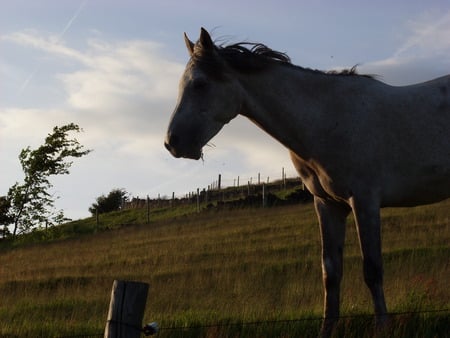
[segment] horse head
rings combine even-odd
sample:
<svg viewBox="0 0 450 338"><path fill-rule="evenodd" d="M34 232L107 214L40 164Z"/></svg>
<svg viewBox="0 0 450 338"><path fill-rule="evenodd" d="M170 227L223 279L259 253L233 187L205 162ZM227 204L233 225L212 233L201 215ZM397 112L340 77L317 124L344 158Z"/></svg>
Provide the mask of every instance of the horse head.
<svg viewBox="0 0 450 338"><path fill-rule="evenodd" d="M233 71L219 55L217 46L213 42L208 32L202 28L199 40L195 44L184 34L185 42L189 53L190 59L180 80L178 102L170 120L165 141L165 147L176 157L183 157L197 160L201 158L203 146L220 131L222 127L239 114L242 99L241 90L238 82L233 75Z"/></svg>

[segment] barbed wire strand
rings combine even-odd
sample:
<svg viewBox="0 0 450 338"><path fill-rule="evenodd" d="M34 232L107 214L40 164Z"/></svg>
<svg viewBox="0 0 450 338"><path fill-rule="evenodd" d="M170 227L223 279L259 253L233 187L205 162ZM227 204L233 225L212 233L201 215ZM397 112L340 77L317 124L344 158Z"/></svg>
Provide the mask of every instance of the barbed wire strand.
<svg viewBox="0 0 450 338"><path fill-rule="evenodd" d="M252 326L265 324L288 323L311 321L321 321L325 319L322 317L304 317L306 318L288 319L269 320L265 320L250 322L239 322L221 323L201 325L186 326L170 327L163 327L159 328L159 331L166 330L173 330L171 331L182 330L197 329L215 327L240 326ZM439 309L437 310L408 311L400 312L396 312L388 313L387 316L399 316L421 314L429 313L450 312L450 309ZM335 319L339 320L343 319L360 318L373 318L376 316L373 314L355 314L351 315L345 315L329 319Z"/></svg>
<svg viewBox="0 0 450 338"><path fill-rule="evenodd" d="M224 322L220 323L214 323L202 325L163 327L159 327L158 332L159 333L163 331L176 331L213 328L218 328L238 326L254 326L266 324L283 324L310 321L322 321L324 317L304 317L306 318L289 319L267 320L248 322L232 322L228 323ZM437 309L413 311L393 312L388 313L387 316L392 317L410 315L415 315L431 313L441 313L450 312L450 307L445 309ZM338 320L357 318L374 318L375 314L353 314L349 315L345 315L334 318ZM97 334L86 334L78 335L60 336L56 338L59 338L103 337L103 333L99 333ZM126 326L131 326L128 324L115 321L113 322ZM144 329L139 328L140 331L144 332ZM138 328L134 326L132 327L138 329Z"/></svg>

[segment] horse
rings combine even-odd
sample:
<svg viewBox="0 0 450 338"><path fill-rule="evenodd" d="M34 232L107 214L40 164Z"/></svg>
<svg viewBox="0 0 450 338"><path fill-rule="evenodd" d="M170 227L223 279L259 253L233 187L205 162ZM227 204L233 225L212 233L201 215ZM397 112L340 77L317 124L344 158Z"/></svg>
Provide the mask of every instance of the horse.
<svg viewBox="0 0 450 338"><path fill-rule="evenodd" d="M198 160L203 157L202 148L228 123L239 114L245 116L285 146L302 181L312 194L320 228L322 249L321 253L324 293L324 307L321 337L331 336L339 315L340 284L343 273L343 253L346 217L352 212L356 224L363 262L363 276L373 299L376 327L383 327L389 319L383 288L383 273L380 219L380 207L407 207L437 202L450 197L450 75L412 85L395 87L384 83L371 76L358 74L355 67L349 70L328 72L309 69L294 65L286 54L275 51L260 43L237 43L226 46L216 45L207 31L202 27L197 43L190 41L185 32L184 37L190 58L180 81L178 101L170 120L165 140L165 146L173 156Z"/></svg>

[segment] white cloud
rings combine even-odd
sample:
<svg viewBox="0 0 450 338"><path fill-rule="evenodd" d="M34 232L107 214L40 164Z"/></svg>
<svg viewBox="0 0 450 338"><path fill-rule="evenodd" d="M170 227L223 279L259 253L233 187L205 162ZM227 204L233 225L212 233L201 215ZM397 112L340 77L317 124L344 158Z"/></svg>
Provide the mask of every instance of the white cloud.
<svg viewBox="0 0 450 338"><path fill-rule="evenodd" d="M57 202L65 209L77 209L70 204L77 198L84 200L86 211L89 203L94 201L95 197L117 186L139 193L138 186L148 191L149 187L159 185L162 178L169 182L166 176L177 169L170 167L165 159L170 158L163 146L165 129L176 99L178 79L185 66L167 59L162 45L149 41L134 40L113 42L97 39L88 40L84 50L72 48L55 36L28 30L2 36L2 41L43 53L44 57L34 62L54 62L54 67L40 67L39 75L57 79L51 83L63 90L64 97L47 97L48 104L45 108L38 105L33 108L0 106L0 127L2 167L3 177L0 188L3 193L17 180L21 179L20 166L17 159L20 150L28 146L39 146L54 126L73 122L79 124L86 132L77 135L77 139L87 148L95 150L84 160L76 161L69 177L55 178L57 194L68 195ZM28 86L36 72L32 72L23 86ZM61 67L68 62L70 67Z"/></svg>
<svg viewBox="0 0 450 338"><path fill-rule="evenodd" d="M90 39L87 43L87 50L83 52L69 47L55 35L44 35L34 30L27 30L3 36L3 40L30 47L61 58L67 58L73 61L79 62L82 68L74 72L58 75L66 87L69 97L69 102L76 108L86 109L94 105L100 105L95 107L100 107L102 102L101 98L107 94L111 99L120 96L141 96L147 99L172 99L176 93L176 84L184 66L176 62L168 60L161 44L155 42L138 40L119 41L113 43L98 39ZM91 100L94 96L98 100Z"/></svg>
<svg viewBox="0 0 450 338"><path fill-rule="evenodd" d="M24 46L31 47L42 51L46 53L56 54L62 56L71 58L84 63L88 62L88 61L83 54L64 45L64 43L57 35L51 34L44 35L39 32L35 30L28 29L23 31L11 33L11 34L2 36L2 40L8 41L14 43Z"/></svg>
<svg viewBox="0 0 450 338"><path fill-rule="evenodd" d="M361 66L363 72L368 73L381 74L381 80L394 85L404 85L429 80L436 77L448 74L450 69L450 11L443 14L439 13L426 13L419 19L408 23L410 34L400 46L395 50L391 56L385 59L368 63Z"/></svg>
<svg viewBox="0 0 450 338"><path fill-rule="evenodd" d="M155 100L166 100L175 98L178 79L184 67L178 63L167 61L161 51L161 46L152 42L138 41L129 41L112 44L92 39L89 43L90 48L86 55L85 69L72 73L64 74L60 77L66 87L69 97L69 102L74 108L110 111L114 109L124 108L120 101L128 106L136 100L146 101L148 106Z"/></svg>
<svg viewBox="0 0 450 338"><path fill-rule="evenodd" d="M450 11L441 16L437 17L428 13L424 14L424 17L416 21L410 21L409 24L412 34L402 46L400 46L393 56L394 58L405 57L412 58L410 57L439 56L447 56L450 49Z"/></svg>
<svg viewBox="0 0 450 338"><path fill-rule="evenodd" d="M70 113L64 110L52 109L26 108L5 108L0 110L0 134L4 140L7 138L16 141L26 138L27 140L40 138L41 139L47 135L42 133L43 130L50 132L54 126L58 124L60 125L70 123L71 119Z"/></svg>
<svg viewBox="0 0 450 338"><path fill-rule="evenodd" d="M161 147L166 125L176 100L178 80L184 68L181 64L167 59L161 44L149 41L132 40L111 42L98 39L88 39L86 51L80 51L67 46L55 36L45 35L29 30L3 36L4 40L39 50L63 60L68 59L79 64L76 70L52 75L62 84L67 100L61 104L74 121L89 131L92 139L100 142L113 136L117 143L121 144L122 148L137 153L132 148L136 145L135 138L149 141L156 147ZM51 110L40 111L30 110L26 114L39 117L45 121L55 121ZM23 125L32 119L18 119L8 121L8 125L16 123Z"/></svg>

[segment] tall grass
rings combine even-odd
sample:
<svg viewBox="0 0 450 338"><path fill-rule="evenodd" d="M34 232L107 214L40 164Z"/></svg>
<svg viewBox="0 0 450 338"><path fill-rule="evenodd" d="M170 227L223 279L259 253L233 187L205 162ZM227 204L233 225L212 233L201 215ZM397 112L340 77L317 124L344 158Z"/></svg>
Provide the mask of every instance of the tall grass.
<svg viewBox="0 0 450 338"><path fill-rule="evenodd" d="M158 322L163 328L159 337L282 337L315 336L320 325L319 319L322 309L322 290L320 260L320 241L316 218L311 204L264 209L246 209L226 211L205 211L199 214L188 210L165 210L154 216L149 224L128 225L130 214L140 223L146 223L145 211L112 215L116 220L101 219L101 231L95 231L94 219L65 225L83 230L85 235L75 237L76 229L66 239L3 248L0 253L0 336L51 337L103 333L113 279L136 280L151 283L145 320ZM438 204L409 209L387 209L382 211L386 294L389 310L397 312L409 312L450 309L449 277L450 199ZM350 218L345 250L344 278L342 285L342 316L368 314L372 312L371 299L362 279L362 268L357 237ZM433 337L443 335L449 325L448 312L426 313L395 316L390 334ZM362 316L340 320L337 336L357 336L370 332L373 318ZM171 213L170 217L163 217L163 213Z"/></svg>

